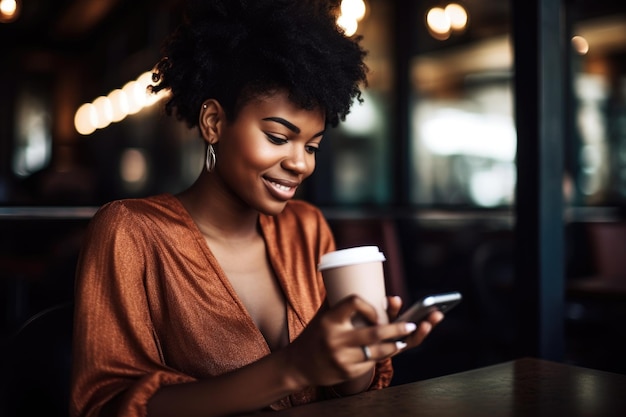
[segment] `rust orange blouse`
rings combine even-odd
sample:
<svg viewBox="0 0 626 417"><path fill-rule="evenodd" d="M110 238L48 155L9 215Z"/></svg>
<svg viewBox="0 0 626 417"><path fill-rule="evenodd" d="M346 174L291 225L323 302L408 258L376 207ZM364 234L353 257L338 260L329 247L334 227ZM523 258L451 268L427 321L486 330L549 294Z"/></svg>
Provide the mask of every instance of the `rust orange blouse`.
<svg viewBox="0 0 626 417"><path fill-rule="evenodd" d="M257 360L270 353L270 349L236 294L196 225L177 198L169 193L152 197L116 201L103 206L91 221L77 269L72 386L70 409L72 416L97 416L102 406L120 393L122 400L122 416L145 416L147 400L163 385L188 382L219 375ZM311 205L301 201L291 201L280 215L273 217L261 215L259 221L271 264L286 297L289 338L294 341L324 302L325 288L316 267L321 255L335 248L332 234L320 211ZM324 398L324 390L312 387L273 403L269 408L278 409L303 404ZM378 363L371 390L388 386L392 376L391 360Z"/></svg>

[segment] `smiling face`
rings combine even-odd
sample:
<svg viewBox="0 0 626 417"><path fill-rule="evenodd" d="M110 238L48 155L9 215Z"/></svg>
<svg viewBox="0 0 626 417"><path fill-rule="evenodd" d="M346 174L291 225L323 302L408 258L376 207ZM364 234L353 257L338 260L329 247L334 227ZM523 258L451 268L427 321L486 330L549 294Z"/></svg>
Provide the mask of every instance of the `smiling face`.
<svg viewBox="0 0 626 417"><path fill-rule="evenodd" d="M290 102L286 93L282 92L252 100L243 107L233 121L222 120L219 124L217 139L215 146L217 157L216 169L209 175L215 175L235 204L239 204L269 215L276 215L282 211L287 201L293 198L297 188L315 170L315 155L320 145L325 127L324 113L321 109L305 110L297 107Z"/></svg>

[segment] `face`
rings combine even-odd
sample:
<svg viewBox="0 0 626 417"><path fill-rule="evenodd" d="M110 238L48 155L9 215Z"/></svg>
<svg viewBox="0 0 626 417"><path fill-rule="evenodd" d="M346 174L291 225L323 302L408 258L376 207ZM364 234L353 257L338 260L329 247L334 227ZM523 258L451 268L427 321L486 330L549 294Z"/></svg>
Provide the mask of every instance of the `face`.
<svg viewBox="0 0 626 417"><path fill-rule="evenodd" d="M277 93L250 102L243 107L234 121L220 123L219 140L216 145L217 163L214 173L220 177L222 183L235 201L265 214L274 215L280 213L284 208L288 200L293 198L298 187L315 170L315 155L320 145L325 127L324 113L320 110L302 110L290 102L286 93Z"/></svg>

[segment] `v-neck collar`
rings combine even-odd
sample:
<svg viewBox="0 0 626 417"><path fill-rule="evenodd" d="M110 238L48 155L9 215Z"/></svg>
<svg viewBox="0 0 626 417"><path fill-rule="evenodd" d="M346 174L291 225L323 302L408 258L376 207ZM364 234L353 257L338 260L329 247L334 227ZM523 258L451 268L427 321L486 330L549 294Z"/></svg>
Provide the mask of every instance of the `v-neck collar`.
<svg viewBox="0 0 626 417"><path fill-rule="evenodd" d="M297 319L302 324L306 323L297 305L293 303L293 296L290 283L283 260L276 245L276 227L271 217L260 213L258 221L260 233L265 245L268 260L284 296L285 302L288 337L290 344L297 335L293 320ZM214 269L222 284L237 305L240 312L245 318L246 324L255 333L257 341L261 343L267 353L272 352L264 336L253 320L244 304L232 285L225 272L214 255L195 221L179 199L174 194L165 194L166 198L170 200L178 207L184 221L197 244L199 249L204 255L208 262Z"/></svg>

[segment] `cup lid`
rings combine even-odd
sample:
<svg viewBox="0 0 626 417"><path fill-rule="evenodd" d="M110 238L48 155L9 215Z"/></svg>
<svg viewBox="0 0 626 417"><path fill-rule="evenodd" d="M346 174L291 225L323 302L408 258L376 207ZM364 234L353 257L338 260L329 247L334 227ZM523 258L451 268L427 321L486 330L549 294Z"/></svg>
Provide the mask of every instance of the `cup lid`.
<svg viewBox="0 0 626 417"><path fill-rule="evenodd" d="M318 265L318 270L321 271L327 269L350 265L371 262L381 262L386 260L384 254L379 250L378 246L360 246L351 248L343 249L327 253L322 256Z"/></svg>

